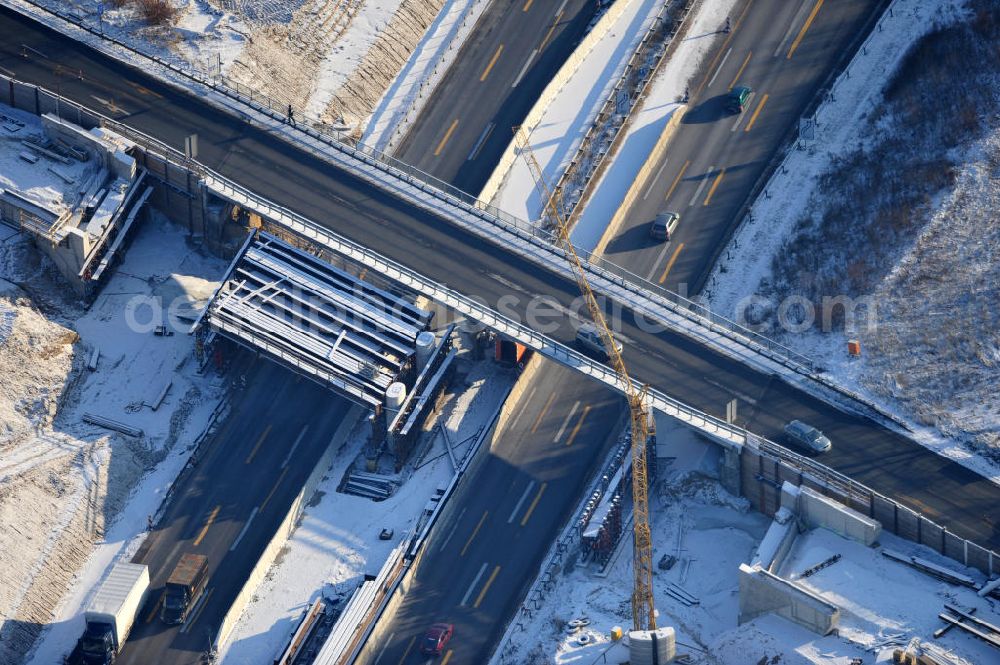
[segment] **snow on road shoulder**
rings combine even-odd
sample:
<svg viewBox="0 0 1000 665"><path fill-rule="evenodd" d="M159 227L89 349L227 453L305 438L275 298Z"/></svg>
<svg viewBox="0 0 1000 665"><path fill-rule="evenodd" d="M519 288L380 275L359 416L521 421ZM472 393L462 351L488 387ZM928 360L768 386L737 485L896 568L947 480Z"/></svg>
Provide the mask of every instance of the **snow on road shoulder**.
<svg viewBox="0 0 1000 665"><path fill-rule="evenodd" d="M662 4L662 0L616 0L629 3L604 37L597 42L548 105L541 119L529 136L529 143L546 179L554 184L576 151L588 129L619 78L629 58ZM531 172L522 157L516 157L491 203L518 219L533 220L539 217L542 205Z"/></svg>
<svg viewBox="0 0 1000 665"><path fill-rule="evenodd" d="M717 2L699 4L690 19L691 23L686 36L673 52L648 87L646 96L633 114L631 122L610 165L605 169L572 232L572 239L575 245L589 251L595 248L640 170L670 117L679 108L686 89L703 64L735 4L735 0L724 0Z"/></svg>
<svg viewBox="0 0 1000 665"><path fill-rule="evenodd" d="M433 91L455 59L482 13L490 3L485 0L446 0L445 4L397 76L391 83L365 123L365 131L360 142L380 150L388 150L404 136L410 123L414 121L428 101Z"/></svg>
<svg viewBox="0 0 1000 665"><path fill-rule="evenodd" d="M363 418L355 428L318 488L299 525L276 564L271 569L237 623L231 639L219 655L223 665L262 665L270 662L286 644L302 613L324 592L332 589L352 591L363 574L376 574L393 548L413 529L421 512L438 487L450 482L453 471L439 437L424 455L418 455L417 466L393 496L381 502L338 492L337 487L366 440L367 433ZM444 423L458 456L467 452L470 440L502 403L511 387L514 376L499 370L492 362L481 362L471 366L462 390L448 395L436 420ZM379 540L379 532L384 528L394 530L394 538L385 541Z"/></svg>
<svg viewBox="0 0 1000 665"><path fill-rule="evenodd" d="M26 366L38 367L56 363L52 370L57 383L45 397L56 409L4 447L4 461L16 462L7 472L0 509L0 612L5 618L0 645L0 662L20 662L46 623L52 626L35 662L52 663L77 639L83 623L78 618L80 607L115 556L126 555L127 544L146 528L146 516L154 513L191 451L186 446L202 431L222 392L219 380L199 374L193 356L193 339L183 333L168 337L154 336L150 327L128 325L128 305L138 297L151 314L159 314L159 299L204 299L226 267L224 262L186 245L182 228L157 222L141 225L120 267L88 311L64 295L72 290L56 278L24 236L7 241L20 249L2 262L7 277L30 286L33 300L43 302L47 318L56 318L75 341L66 340L71 366L67 365L65 353L45 349L45 331L39 330L19 361ZM94 413L144 430L137 440L81 422L83 413ZM23 294L15 304L14 332L23 324L42 324ZM173 382L158 410L150 408L168 381ZM101 352L94 371L85 369L97 348ZM5 346L5 356L20 347Z"/></svg>

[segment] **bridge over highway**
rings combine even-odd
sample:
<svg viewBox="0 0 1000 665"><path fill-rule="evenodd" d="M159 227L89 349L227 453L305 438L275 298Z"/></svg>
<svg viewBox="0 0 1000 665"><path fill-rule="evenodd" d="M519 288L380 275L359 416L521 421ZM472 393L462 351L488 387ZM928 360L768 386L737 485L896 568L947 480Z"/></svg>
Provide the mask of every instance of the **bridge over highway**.
<svg viewBox="0 0 1000 665"><path fill-rule="evenodd" d="M17 43L0 44L0 65L21 79L60 89L61 94L86 106L113 93L117 110L103 109L120 121L173 145L181 145L184 136L197 131L201 140L201 161L208 167L292 211L437 283L456 286L462 294L480 297L499 309L502 297L515 295L523 305L542 295L569 311L576 296L574 285L562 276L443 218L440 214L422 209L271 134L219 111L215 107L6 12L0 18L0 28L47 56L44 60L22 57ZM665 388L664 394L710 413L719 413L733 396L752 407L748 423L763 436L774 436L789 418L803 418L828 431L838 443L823 462L920 510L953 531L995 549L1000 545L997 527L984 517L998 504L1000 493L994 484L866 418L845 414L794 386L673 331L645 331L631 311L625 308L621 330L626 342L626 358L639 378ZM550 335L561 342L571 341L571 320L562 314ZM560 391L560 404L569 413L575 389ZM68 77L58 63L83 71L83 78ZM547 520L557 524L562 513L552 506ZM502 617L503 604L490 610Z"/></svg>

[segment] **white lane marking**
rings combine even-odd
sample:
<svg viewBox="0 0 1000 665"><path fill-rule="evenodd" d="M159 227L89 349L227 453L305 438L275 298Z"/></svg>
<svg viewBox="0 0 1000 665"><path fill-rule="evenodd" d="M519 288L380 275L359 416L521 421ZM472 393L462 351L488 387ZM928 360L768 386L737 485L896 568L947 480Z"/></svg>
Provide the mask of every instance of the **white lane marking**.
<svg viewBox="0 0 1000 665"><path fill-rule="evenodd" d="M664 246L653 265L649 273L646 277L647 282L652 280L654 275L659 269L668 250L672 244L668 241L663 243Z"/></svg>
<svg viewBox="0 0 1000 665"><path fill-rule="evenodd" d="M564 433L571 419L578 409L581 403L578 399L567 415L560 428L553 439L553 444L559 441Z"/></svg>
<svg viewBox="0 0 1000 665"><path fill-rule="evenodd" d="M484 562L477 575L469 587L460 604L460 606L465 606L482 576L487 569L488 563Z"/></svg>
<svg viewBox="0 0 1000 665"><path fill-rule="evenodd" d="M474 145L467 158L467 161L473 161L478 155L478 154L486 140L491 134L495 126L495 122L490 122L484 129L477 141Z"/></svg>
<svg viewBox="0 0 1000 665"><path fill-rule="evenodd" d="M372 665L378 665L382 658L388 646L392 641L395 635L395 631L390 634L380 651L378 656Z"/></svg>
<svg viewBox="0 0 1000 665"><path fill-rule="evenodd" d="M714 170L714 165L710 165L704 175L697 189L689 203L689 207L694 205L699 198L702 191Z"/></svg>
<svg viewBox="0 0 1000 665"><path fill-rule="evenodd" d="M669 160L664 158L663 162L657 171L654 177L642 198L645 200L656 184L659 180L662 173Z"/></svg>
<svg viewBox="0 0 1000 665"><path fill-rule="evenodd" d="M531 481L526 488L524 492L514 508L508 520L508 524L512 523L526 500L529 494L535 488L535 481Z"/></svg>
<svg viewBox="0 0 1000 665"><path fill-rule="evenodd" d="M254 508L241 531L229 549L230 553L235 550L250 527L252 522L259 510L259 506Z"/></svg>
<svg viewBox="0 0 1000 665"><path fill-rule="evenodd" d="M740 112L733 126L730 131L735 132L739 127L746 114L746 110L750 108L756 93L751 93L748 97L744 105L744 110Z"/></svg>
<svg viewBox="0 0 1000 665"><path fill-rule="evenodd" d="M525 409L518 409L517 413L514 418L510 425L510 431L517 431L517 425ZM532 404L534 395L537 389L537 386L533 386L529 392L527 398L524 402L526 404Z"/></svg>
<svg viewBox="0 0 1000 665"><path fill-rule="evenodd" d="M706 86L706 88L710 88L719 74L724 64L728 58L732 51L732 47L730 47L725 54L713 75Z"/></svg>
<svg viewBox="0 0 1000 665"><path fill-rule="evenodd" d="M282 469L286 468L294 452L308 430L310 425L306 424L300 432L285 458L280 466L281 470Z"/></svg>
<svg viewBox="0 0 1000 665"><path fill-rule="evenodd" d="M539 49L533 49L533 50L526 61L520 72L513 83L511 87L515 89L522 79L528 69L537 55Z"/></svg>
<svg viewBox="0 0 1000 665"><path fill-rule="evenodd" d="M568 3L568 0L563 0L562 4L559 7L555 13L555 16L560 16L563 12L565 8Z"/></svg>
<svg viewBox="0 0 1000 665"><path fill-rule="evenodd" d="M800 19L807 10L811 0L802 0L799 10L794 15L784 36L774 52L773 57L779 57L785 50L785 46L790 37L796 25L800 23Z"/></svg>
<svg viewBox="0 0 1000 665"><path fill-rule="evenodd" d="M447 545L450 541L456 530L462 517L465 513L468 507L464 507L455 520L453 525L448 535L438 549L439 552L443 550Z"/></svg>

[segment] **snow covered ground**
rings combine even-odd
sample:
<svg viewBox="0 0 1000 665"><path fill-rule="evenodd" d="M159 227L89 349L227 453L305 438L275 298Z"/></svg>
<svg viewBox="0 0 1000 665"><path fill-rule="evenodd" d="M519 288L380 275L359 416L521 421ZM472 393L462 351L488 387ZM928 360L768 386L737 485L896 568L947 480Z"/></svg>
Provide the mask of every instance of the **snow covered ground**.
<svg viewBox="0 0 1000 665"><path fill-rule="evenodd" d="M371 140L391 136L396 124L414 104L417 89L426 97L474 25L475 19L488 3L483 0L213 0L170 0L176 15L163 26L146 25L133 2L128 0L119 8L89 0L33 0L38 4L69 13L143 52L156 54L182 66L189 66L212 75L223 74L233 82L294 107L300 117L316 118L328 123L345 123L356 136L362 136L372 112L376 112L376 128Z"/></svg>
<svg viewBox="0 0 1000 665"><path fill-rule="evenodd" d="M889 267L862 295L851 291L851 266L829 276L844 288L828 297L846 295L872 306L860 309L856 323L822 332L822 311L816 311L816 325L800 332L793 325L768 328L784 343L822 363L837 381L911 422L917 441L1000 482L1000 413L995 396L1000 386L1000 330L994 305L1000 280L1000 232L993 220L1000 193L995 175L1000 153L1000 136L994 125L992 134L948 154L957 165L955 182L916 214L926 218L890 252ZM888 134L883 89L902 62L911 45L938 26L953 23L963 16L952 1L897 0L893 12L850 68L850 78L841 78L816 115L816 137L789 153L784 166L767 185L769 196L754 203L752 222L744 223L729 245L728 259L716 266L704 292L712 309L740 321L765 311L772 320L782 298L797 298L798 288L820 277L806 271L799 275L800 284L776 287L773 271L778 257L799 234L816 233L801 221L822 214L825 188L819 185L861 146L871 147ZM862 357L853 359L846 351L848 338L862 341ZM819 251L806 241L801 249Z"/></svg>
<svg viewBox="0 0 1000 665"><path fill-rule="evenodd" d="M726 18L732 15L736 0L717 0L713 2L701 3L690 17L691 24L686 37L662 66L648 87L646 99L633 113L632 120L612 162L603 172L589 201L571 232L575 246L591 251L596 247L610 220L618 208L670 117L679 108L686 89L707 56L718 32L725 24ZM576 100L566 99L561 103L572 104Z"/></svg>
<svg viewBox="0 0 1000 665"><path fill-rule="evenodd" d="M288 545L242 615L229 642L220 655L224 665L268 665L285 646L302 613L325 591L352 591L364 574L376 574L399 541L413 529L419 516L437 487L447 485L454 473L440 437L424 437L429 446L404 473L407 478L395 495L381 502L336 492L338 485L365 442L366 428L361 420L338 455ZM469 451L473 438L507 397L514 377L490 361L474 363L465 359L459 372L465 372L464 381L453 386L437 416L426 424L425 430L443 422L459 460ZM385 542L377 539L382 528L394 529L395 537Z"/></svg>
<svg viewBox="0 0 1000 665"><path fill-rule="evenodd" d="M0 391L0 587L0 662L19 662L38 633L38 626L73 616L94 582L135 535L142 532L190 452L187 446L200 433L223 392L218 378L198 374L190 336L155 337L147 323L173 300L204 302L225 268L225 263L185 244L183 230L159 221L142 226L116 274L89 309L78 303L25 235L13 235L4 227L0 256L0 370L4 377ZM84 413L99 415L144 430L137 440L81 422ZM173 382L162 404L154 411L151 406L168 381ZM101 353L94 372L86 369L95 349Z"/></svg>
<svg viewBox="0 0 1000 665"><path fill-rule="evenodd" d="M751 511L746 500L732 497L712 478L706 476L707 458L718 453L712 445L689 436L663 436L670 447L660 453L677 459L651 493L654 562L664 554L676 555L679 560L669 571L654 570L654 592L659 613L658 626L673 626L677 632L678 652L689 654L693 663L744 665L779 663L783 665L847 665L855 656L872 663L871 649L891 635L904 643L913 635L930 641L931 633L942 625L937 616L945 602L978 609L985 619L996 621L992 602L980 598L969 589L947 585L881 555L878 548L868 548L821 528L801 534L777 574L805 587L841 608L839 635L820 636L777 616L765 616L739 626L738 564L749 562L769 523L763 515ZM628 648L611 642L609 632L614 625L630 630L631 550L626 542L603 577L594 565L566 565L539 611L515 638L521 649L508 662L523 664L618 663ZM995 651L984 643L953 630L935 643L950 653L956 663L981 664L995 661ZM944 563L935 553L884 533L880 543L892 550ZM666 594L668 584L676 584L700 600L698 605L686 606ZM843 559L810 577L799 579L801 571L838 553ZM892 649L880 649L877 662L888 662ZM568 624L575 619L586 619L590 624L576 629Z"/></svg>
<svg viewBox="0 0 1000 665"><path fill-rule="evenodd" d="M614 86L636 46L662 5L662 0L616 0L628 4L606 35L595 44L547 107L540 121L529 135L529 144L548 182L556 182L577 149L584 135ZM491 203L518 219L535 220L540 216L541 204L530 170L523 159L517 158L513 162Z"/></svg>

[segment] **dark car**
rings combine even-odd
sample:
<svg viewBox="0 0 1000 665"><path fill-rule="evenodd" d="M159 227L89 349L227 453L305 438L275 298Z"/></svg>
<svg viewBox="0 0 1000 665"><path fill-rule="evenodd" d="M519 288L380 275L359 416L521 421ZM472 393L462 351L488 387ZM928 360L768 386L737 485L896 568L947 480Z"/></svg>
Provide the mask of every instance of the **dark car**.
<svg viewBox="0 0 1000 665"><path fill-rule="evenodd" d="M726 107L729 112L734 113L739 113L743 112L744 108L752 93L752 88L745 86L737 86L731 90L726 100Z"/></svg>
<svg viewBox="0 0 1000 665"><path fill-rule="evenodd" d="M454 626L451 624L438 623L431 626L426 632L422 641L421 650L422 654L438 656L442 653L452 636L454 631Z"/></svg>

